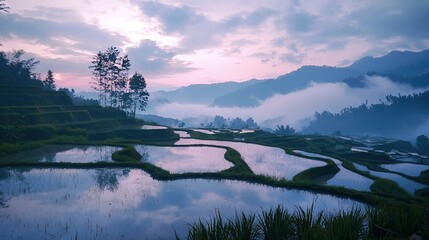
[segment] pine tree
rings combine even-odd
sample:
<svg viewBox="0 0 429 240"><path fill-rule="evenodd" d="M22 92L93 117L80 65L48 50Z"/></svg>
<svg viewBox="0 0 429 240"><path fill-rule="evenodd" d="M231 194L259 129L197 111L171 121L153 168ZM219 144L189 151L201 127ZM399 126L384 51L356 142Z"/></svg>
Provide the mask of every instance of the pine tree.
<svg viewBox="0 0 429 240"><path fill-rule="evenodd" d="M46 78L43 80L43 84L46 89L51 90L55 90L56 88L54 79L53 74L54 73L50 70L48 70Z"/></svg>

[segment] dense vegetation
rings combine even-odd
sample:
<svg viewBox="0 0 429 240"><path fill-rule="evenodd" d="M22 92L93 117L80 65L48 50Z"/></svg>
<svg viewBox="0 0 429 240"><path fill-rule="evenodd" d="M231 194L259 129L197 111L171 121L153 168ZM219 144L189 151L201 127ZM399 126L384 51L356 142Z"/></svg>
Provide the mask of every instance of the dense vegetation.
<svg viewBox="0 0 429 240"><path fill-rule="evenodd" d="M144 122L128 116L124 111L111 107L100 107L95 100L89 100L76 96L73 89L61 88L56 91L52 71L49 71L45 79L41 80L38 74L34 73L34 69L38 62L34 58L23 59L24 51L20 50L8 53L0 52L0 156L20 151L27 148L36 147L41 144L53 142L77 143L82 144L91 142L116 141L120 142L126 139L130 141L145 142L172 142L178 139L172 130L164 130L158 135L152 131L144 131L139 129ZM130 81L140 85L142 78L141 74L136 81ZM143 89L147 86L143 84L139 89Z"/></svg>
<svg viewBox="0 0 429 240"><path fill-rule="evenodd" d="M108 106L120 109L135 117L137 108L140 110L144 110L147 104L149 94L146 90L146 83L144 77L140 74L136 72L131 78L128 77L128 73L131 65L127 55L123 56L120 56L120 51L114 46L108 48L105 52L100 52L94 56L91 67L94 81L94 88L99 94L99 103L103 106Z"/></svg>
<svg viewBox="0 0 429 240"><path fill-rule="evenodd" d="M355 134L359 135L368 134L381 134L388 135L394 133L400 133L407 132L410 126L419 126L424 124L429 118L429 91L406 96L387 96L385 101L380 103L371 105L363 104L358 107L352 107L346 108L339 113L333 113L326 111L315 114L315 120L310 123L311 124L302 131L305 133L324 133L331 134L337 131L347 134Z"/></svg>
<svg viewBox="0 0 429 240"><path fill-rule="evenodd" d="M195 240L242 239L240 240L255 239L350 239L429 239L428 216L428 212L416 207L410 207L408 208L383 205L376 208L367 208L366 210L352 209L349 211L340 210L332 214L325 214L322 212L315 212L313 204L307 208L297 207L294 212L290 212L281 206L255 214L236 213L235 219L224 219L218 211L209 221L200 220L190 224L190 229L188 239Z"/></svg>

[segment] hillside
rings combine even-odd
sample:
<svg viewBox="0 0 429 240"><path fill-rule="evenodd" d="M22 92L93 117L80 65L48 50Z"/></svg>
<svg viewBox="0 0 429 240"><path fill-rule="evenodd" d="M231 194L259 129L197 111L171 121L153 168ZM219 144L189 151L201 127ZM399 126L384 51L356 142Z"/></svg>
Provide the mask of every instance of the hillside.
<svg viewBox="0 0 429 240"><path fill-rule="evenodd" d="M425 50L420 52L400 51L393 51L383 56L379 57L372 57L368 56L361 59L355 62L347 68L354 69L358 71L365 72L373 71L381 73L397 73L402 72L401 69L406 67L419 65L423 63L428 63L429 59L429 50ZM428 70L428 65L426 65L426 70Z"/></svg>
<svg viewBox="0 0 429 240"><path fill-rule="evenodd" d="M155 99L159 99L168 100L158 104L173 102L200 104L224 107L230 107L234 106L243 107L259 106L260 102L276 94L285 94L306 88L312 82L317 83L340 82L344 81L353 87L359 87L359 78L362 79L362 75L369 73L382 75L390 78L394 81L404 84L408 84L414 87L424 87L429 86L429 82L424 75L429 73L429 50L419 52L399 51L394 51L380 57L372 57L368 56L356 61L348 67L310 66L304 66L294 71L272 79L258 80L251 80L240 83L230 82L214 84L204 84L192 85L172 91L160 91L154 93Z"/></svg>
<svg viewBox="0 0 429 240"><path fill-rule="evenodd" d="M429 120L429 90L423 93L405 96L387 96L385 101L381 103L368 106L364 104L358 107L345 108L341 112L336 114L325 111L321 113L316 113L316 118L301 132L306 133L314 133L331 134L335 132L340 132L347 135L372 135L393 137L404 136L414 136L422 134L428 134L429 129L427 128Z"/></svg>
<svg viewBox="0 0 429 240"><path fill-rule="evenodd" d="M242 107L249 107L258 105L260 101L264 100L276 94L286 94L298 90L303 89L312 82L318 83L329 82L337 82L349 77L357 76L361 73L351 69L330 67L326 66L303 66L297 70L274 79L266 80L256 84L216 98L213 103L213 105L225 107L237 106Z"/></svg>
<svg viewBox="0 0 429 240"><path fill-rule="evenodd" d="M142 143L149 142L172 142L177 140L177 135L175 135L171 129L153 131L139 129L145 122L127 116L125 112L112 108L104 108L97 105L81 106L73 105L71 99L65 92L57 91L49 91L39 87L35 87L4 85L0 85L0 156L18 151L23 147L29 145L45 143L78 143L78 144L103 142L108 141L137 141Z"/></svg>
<svg viewBox="0 0 429 240"><path fill-rule="evenodd" d="M219 96L225 95L230 93L253 85L259 82L258 80L249 80L241 83L235 82L229 82L209 84L194 84L189 86L183 87L173 91L158 91L153 93L152 96L156 102L158 98L159 99L165 99L170 102L185 103L191 103L210 104Z"/></svg>

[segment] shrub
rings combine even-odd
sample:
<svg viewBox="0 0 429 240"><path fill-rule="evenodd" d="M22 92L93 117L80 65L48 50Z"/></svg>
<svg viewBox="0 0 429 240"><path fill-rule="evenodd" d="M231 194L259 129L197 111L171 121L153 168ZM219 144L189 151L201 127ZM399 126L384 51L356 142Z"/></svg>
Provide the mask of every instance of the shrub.
<svg viewBox="0 0 429 240"><path fill-rule="evenodd" d="M115 152L115 153L112 154L112 158L114 161L123 162L139 162L142 157L135 149L135 148L131 146L128 146L123 149Z"/></svg>

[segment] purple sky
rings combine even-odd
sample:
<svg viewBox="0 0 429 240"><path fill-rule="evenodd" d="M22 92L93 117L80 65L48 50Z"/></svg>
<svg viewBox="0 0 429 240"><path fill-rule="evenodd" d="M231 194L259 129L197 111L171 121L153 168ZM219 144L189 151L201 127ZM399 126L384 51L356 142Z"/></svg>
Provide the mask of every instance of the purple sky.
<svg viewBox="0 0 429 240"><path fill-rule="evenodd" d="M5 0L5 4L10 7L9 13L0 13L0 50L24 49L29 57L34 57L41 61L38 70L44 76L48 69L53 70L58 86L71 87L81 90L90 88L91 75L88 67L93 56L99 51L103 51L112 45L118 47L131 58L132 72L139 71L147 79L149 90L170 89L190 84L248 80L254 78L262 79L277 76L294 70L303 65L318 65L347 66L351 61L367 55L380 56L392 50L408 50L417 51L429 48L429 0L405 1L401 0L325 1L247 0L213 1L187 0L183 1L171 0L151 1L135 0L77 0L69 1L47 0Z"/></svg>

